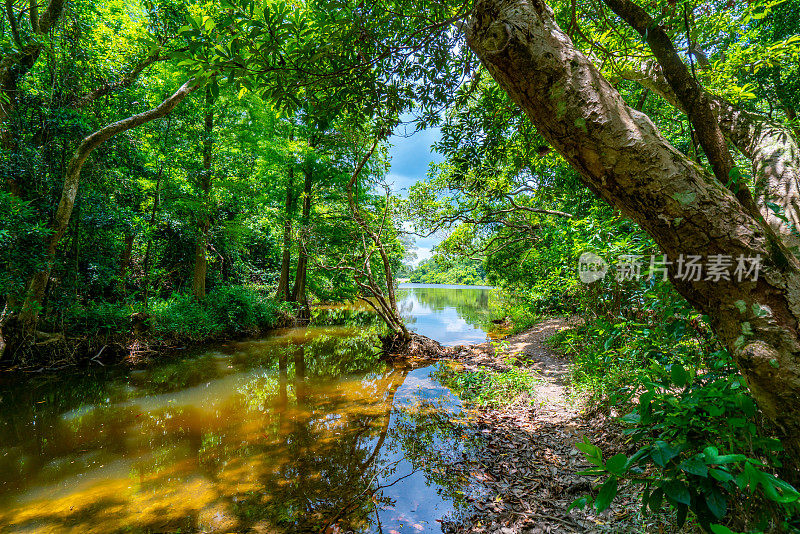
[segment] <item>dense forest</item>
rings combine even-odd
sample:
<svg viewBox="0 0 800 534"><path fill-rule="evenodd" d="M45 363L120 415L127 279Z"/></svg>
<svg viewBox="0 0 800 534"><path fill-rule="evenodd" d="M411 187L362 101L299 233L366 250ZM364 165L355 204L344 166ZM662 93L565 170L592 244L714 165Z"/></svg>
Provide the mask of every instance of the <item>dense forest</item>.
<svg viewBox="0 0 800 534"><path fill-rule="evenodd" d="M382 340L396 351L423 343L403 317L394 277L409 274L411 282L494 285L493 313L504 334L522 332L550 316L576 319L549 342L569 360L570 387L591 409L613 415L626 447L610 456L588 440L578 443L594 483L570 507L606 511L624 487L636 487L642 514L667 515L670 528L715 532L797 532L800 527L800 152L800 3L794 0L724 1L577 0L561 2L510 0L442 1L123 0L6 0L0 26L0 305L0 365L9 371L63 369L72 364L137 365L176 347L262 334L277 327L306 323L325 307L359 300L383 320ZM390 138L401 123L442 131L434 149L444 158L402 196L388 184ZM433 256L408 272L416 237L443 236ZM492 374L482 387L506 387Z"/></svg>
<svg viewBox="0 0 800 534"><path fill-rule="evenodd" d="M414 268L409 277L409 281L413 283L481 285L485 284L485 274L482 261L468 258L459 258L452 261L437 255L422 261Z"/></svg>

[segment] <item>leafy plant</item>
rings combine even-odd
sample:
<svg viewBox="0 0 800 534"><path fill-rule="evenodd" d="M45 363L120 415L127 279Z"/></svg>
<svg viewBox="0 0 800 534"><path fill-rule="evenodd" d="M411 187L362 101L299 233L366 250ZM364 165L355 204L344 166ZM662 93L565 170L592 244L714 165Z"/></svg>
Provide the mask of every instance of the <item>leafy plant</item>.
<svg viewBox="0 0 800 534"><path fill-rule="evenodd" d="M745 511L755 514L754 506L748 507L747 502L772 502L778 512L773 518L762 511L756 522L763 527L796 528L800 510L800 493L790 484L776 476L782 466L782 448L778 440L764 435L756 422L757 411L741 377L713 371L698 375L676 363L665 367L654 365L649 369L650 380L645 380L635 409L620 419L627 425L625 432L640 448L631 455L617 454L605 460L600 449L587 441L576 446L593 466L586 474L608 476L593 503L599 511L607 509L616 494L619 479L627 479L642 486L642 511L658 512L666 501L675 511L678 526L682 526L690 510L699 524L708 531L722 532L730 510L744 502ZM745 502L741 497L744 493L752 498ZM575 504L584 505L590 503L588 499Z"/></svg>

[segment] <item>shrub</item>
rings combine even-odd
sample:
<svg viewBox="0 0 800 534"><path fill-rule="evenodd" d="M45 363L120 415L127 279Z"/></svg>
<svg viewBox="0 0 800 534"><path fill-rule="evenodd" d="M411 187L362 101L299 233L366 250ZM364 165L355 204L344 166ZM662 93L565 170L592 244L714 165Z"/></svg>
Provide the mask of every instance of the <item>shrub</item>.
<svg viewBox="0 0 800 534"><path fill-rule="evenodd" d="M577 446L594 466L587 474L608 476L594 500L586 496L575 503L581 505L593 502L598 511L607 508L616 494L618 481L626 479L642 485L643 511L659 512L665 502L674 510L679 526L687 520L690 510L700 527L716 533L730 533L729 527L743 527L748 520L757 531L791 530L800 517L799 492L778 477L788 459L771 429L760 424L761 416L728 352L722 348L702 318L680 302L660 297L634 319L602 315L574 329L557 334L550 341L571 355L573 386L617 407L625 415L619 419L638 450L631 455L619 454L605 460L599 448L587 442Z"/></svg>
<svg viewBox="0 0 800 534"><path fill-rule="evenodd" d="M85 305L74 304L65 309L62 319L65 330L74 333L80 333L90 335L108 335L120 332L126 332L130 330L132 308L123 304L100 301L91 301Z"/></svg>
<svg viewBox="0 0 800 534"><path fill-rule="evenodd" d="M277 326L282 316L289 311L288 306L277 301L265 292L250 286L229 286L216 288L209 293L204 301L200 302L188 295L176 294L166 300L154 303L152 307L153 328L158 336L186 339L196 341L228 335L254 334L262 330Z"/></svg>

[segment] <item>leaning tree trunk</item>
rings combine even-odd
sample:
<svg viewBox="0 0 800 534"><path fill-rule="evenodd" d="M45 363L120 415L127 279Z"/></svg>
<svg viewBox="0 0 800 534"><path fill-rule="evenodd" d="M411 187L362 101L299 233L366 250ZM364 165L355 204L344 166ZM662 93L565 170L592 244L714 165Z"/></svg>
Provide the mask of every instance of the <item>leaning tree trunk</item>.
<svg viewBox="0 0 800 534"><path fill-rule="evenodd" d="M800 245L800 169L800 147L795 136L795 131L763 115L742 109L715 95L706 94L724 136L751 162L755 184L754 193L756 204L767 222L788 246L793 247ZM683 106L663 75L660 66L652 62L644 62L636 68L623 68L617 73L623 78L637 82L646 88L656 93L672 105L684 112Z"/></svg>
<svg viewBox="0 0 800 534"><path fill-rule="evenodd" d="M693 306L709 315L714 330L733 355L761 409L782 432L784 445L795 455L800 454L800 339L797 326L800 315L800 264L733 195L721 182L670 145L647 116L627 106L621 97L556 24L551 8L539 0L484 0L477 3L467 31L467 41L502 88L520 106L540 132L580 174L584 183L602 198L628 215L652 236L671 260L690 254L761 258L761 273L757 279L708 281L676 278L674 268L669 276L677 289Z"/></svg>
<svg viewBox="0 0 800 534"><path fill-rule="evenodd" d="M360 259L360 266L353 267L355 281L363 294L370 298L362 297L378 314L393 332L402 345L406 345L411 339L411 335L399 313L394 286L394 278L389 258L380 236L380 231L376 232L364 218L359 207L355 191L360 174L378 146L379 138L376 137L371 147L358 164L347 184L347 198L351 215L360 229L363 254ZM375 251L379 254L384 279L385 291L381 283L372 271L371 263Z"/></svg>
<svg viewBox="0 0 800 534"><path fill-rule="evenodd" d="M201 219L198 230L198 237L195 249L195 253L192 286L192 292L194 297L199 300L205 299L206 293L207 259L208 235L210 224L209 203L212 181L212 171L211 167L212 161L213 139L213 97L209 86L207 87L205 96L206 104L206 112L204 118L203 159L203 169L200 176L200 187L203 204Z"/></svg>
<svg viewBox="0 0 800 534"><path fill-rule="evenodd" d="M32 330L35 325L55 258L56 250L68 226L74 205L80 181L82 167L90 154L106 141L118 134L167 115L197 87L194 79L185 83L174 93L155 108L108 125L85 138L75 151L67 166L60 201L51 226L52 233L45 247L46 262L44 267L34 274L28 286L28 292L20 316L20 321L26 330Z"/></svg>

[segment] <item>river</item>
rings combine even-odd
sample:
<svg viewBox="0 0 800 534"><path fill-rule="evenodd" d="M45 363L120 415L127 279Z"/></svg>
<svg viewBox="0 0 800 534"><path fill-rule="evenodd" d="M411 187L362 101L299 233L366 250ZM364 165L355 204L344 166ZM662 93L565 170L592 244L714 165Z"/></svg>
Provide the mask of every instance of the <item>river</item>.
<svg viewBox="0 0 800 534"><path fill-rule="evenodd" d="M443 463L458 460L472 442L459 399L435 379L444 363L416 369L389 366L378 359L375 329L367 322L351 326L321 325L280 330L262 339L224 343L136 370L98 366L46 376L0 375L0 532L70 533L159 532L311 532L408 533L441 531L441 523L454 520L465 507L469 480L444 476ZM486 340L490 288L401 284L398 294L401 310L411 328L448 346Z"/></svg>

